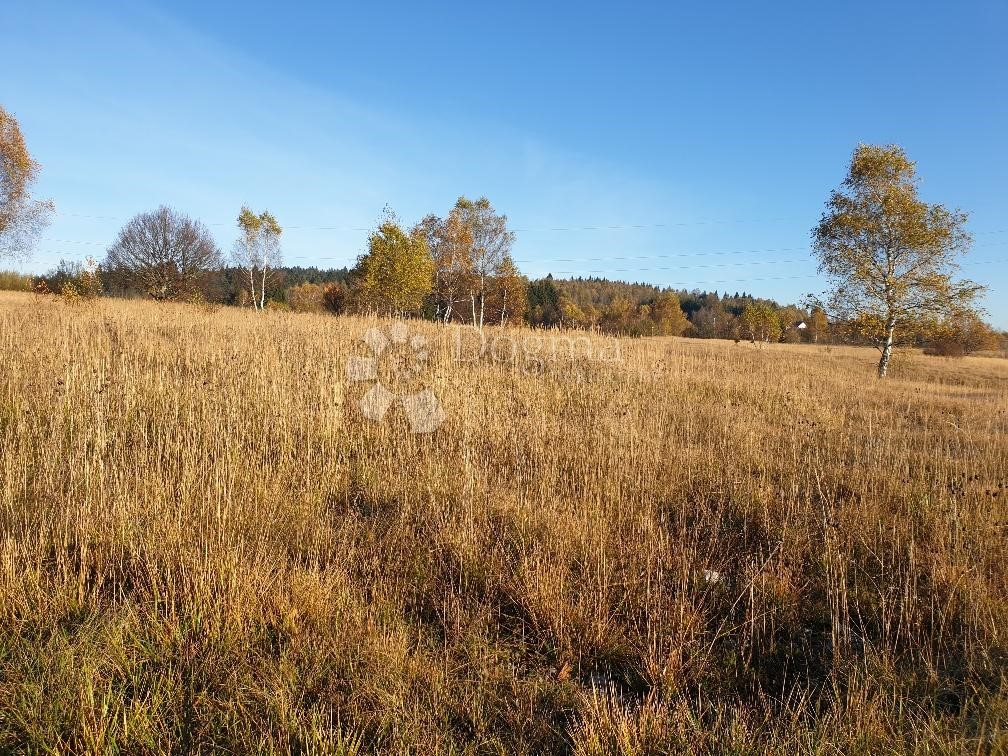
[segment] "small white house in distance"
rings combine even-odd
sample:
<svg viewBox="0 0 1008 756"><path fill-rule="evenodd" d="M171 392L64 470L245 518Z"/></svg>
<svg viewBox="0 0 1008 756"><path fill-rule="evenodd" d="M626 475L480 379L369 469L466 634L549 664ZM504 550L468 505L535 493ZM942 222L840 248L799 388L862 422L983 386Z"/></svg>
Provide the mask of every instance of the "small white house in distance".
<svg viewBox="0 0 1008 756"><path fill-rule="evenodd" d="M799 330L804 330L808 327L805 321L800 321L794 326Z"/></svg>

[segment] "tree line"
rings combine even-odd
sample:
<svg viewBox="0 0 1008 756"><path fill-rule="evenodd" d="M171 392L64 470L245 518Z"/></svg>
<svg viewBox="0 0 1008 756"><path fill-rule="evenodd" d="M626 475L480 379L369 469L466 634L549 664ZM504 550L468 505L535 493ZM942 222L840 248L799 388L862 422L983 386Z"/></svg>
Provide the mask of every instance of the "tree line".
<svg viewBox="0 0 1008 756"><path fill-rule="evenodd" d="M989 348L999 338L982 319L978 302L986 287L959 276L958 260L972 245L965 212L919 199L916 166L898 145L861 145L855 149L842 185L831 193L820 221L812 230L813 252L829 288L821 296L810 296L801 308L743 295L674 291L641 284L619 284L596 279L527 281L510 255L516 235L484 196L475 201L461 196L444 217L431 214L409 227L389 211L368 239L367 250L349 270L327 271L283 266L282 225L270 211L241 207L229 256L223 254L205 225L166 205L133 217L119 232L102 261L63 265L38 283L37 291L91 297L103 292L123 296L145 296L158 301L201 299L261 309L325 310L338 314L362 312L464 323L477 327L523 321L535 326L587 328L628 335L684 335L764 342L836 340L874 345L880 352L878 375L885 378L893 349L902 343L924 345L936 353L953 354ZM52 201L35 199L30 192L39 172L15 118L0 106L0 257L25 258L54 212ZM19 277L0 276L0 285L20 285Z"/></svg>
<svg viewBox="0 0 1008 756"><path fill-rule="evenodd" d="M510 256L515 234L507 228L507 217L496 212L488 200L460 197L444 218L431 214L409 228L389 211L368 238L367 249L350 269L328 270L283 266L282 227L273 213L242 207L235 222L237 233L229 255L222 254L206 225L167 205L135 216L121 229L102 262L93 264L107 294L146 297L159 301L205 300L262 309L328 310L337 314L372 313L403 317L422 317L445 322L464 322L480 328L489 323L503 324L525 318L528 283ZM86 265L63 263L42 282L50 292L75 286Z"/></svg>
<svg viewBox="0 0 1008 756"><path fill-rule="evenodd" d="M525 301L525 310L511 322L523 322L532 327L585 329L618 336L680 336L692 338L744 340L759 343L793 343L871 345L854 323L830 322L822 308L785 304L748 294L665 289L656 286L597 278L555 279L551 276L531 281L520 275L517 282L524 291L513 296L513 301ZM352 270L280 265L267 278L265 310L342 315L371 312L355 301ZM901 341L940 356L963 356L979 351L1008 352L1008 333L997 332L980 318L967 317L920 323L908 329ZM42 277L0 272L0 289L72 293L83 296L96 293L127 298L145 295L100 267L66 260ZM201 281L186 300L253 308L247 270L227 265ZM436 303L429 298L419 317L444 321L445 309L439 315ZM449 322L470 323L457 314L449 316ZM493 304L487 312L500 316Z"/></svg>

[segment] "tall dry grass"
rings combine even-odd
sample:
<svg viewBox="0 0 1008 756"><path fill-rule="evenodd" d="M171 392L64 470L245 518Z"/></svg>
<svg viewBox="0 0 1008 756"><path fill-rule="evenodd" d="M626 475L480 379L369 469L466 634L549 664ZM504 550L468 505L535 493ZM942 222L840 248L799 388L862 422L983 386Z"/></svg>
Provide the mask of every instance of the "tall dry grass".
<svg viewBox="0 0 1008 756"><path fill-rule="evenodd" d="M63 752L229 752L718 753L994 752L1008 748L1008 569L1008 366L999 360L909 357L884 384L872 379L874 355L866 350L717 343L668 339L578 342L576 355L537 347L538 359L507 361L502 335L519 345L530 333L493 331L498 356L458 363L452 330L409 322L428 341L429 361L414 378L397 377L383 360L380 375L411 390L430 381L443 406L446 421L432 434L413 434L399 407L378 424L363 416L357 403L368 384L347 380L347 361L368 352L360 337L381 321L108 301L72 306L52 298L3 293L0 297L0 470L0 749Z"/></svg>
<svg viewBox="0 0 1008 756"><path fill-rule="evenodd" d="M19 291L26 292L33 290L33 279L31 276L13 271L0 270L0 290Z"/></svg>

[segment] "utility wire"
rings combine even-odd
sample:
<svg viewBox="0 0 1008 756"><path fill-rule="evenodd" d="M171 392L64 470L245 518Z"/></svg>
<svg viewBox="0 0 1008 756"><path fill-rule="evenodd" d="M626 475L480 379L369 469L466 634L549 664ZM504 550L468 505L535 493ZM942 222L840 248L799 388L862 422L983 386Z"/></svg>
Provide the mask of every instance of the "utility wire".
<svg viewBox="0 0 1008 756"><path fill-rule="evenodd" d="M715 225L725 225L770 222L786 222L805 223L808 219L779 218L721 219L693 221L674 221L640 224L617 224L611 225L603 224L580 226L576 225L553 227L539 227L513 228L509 230L519 233L562 232L623 230L638 230ZM283 226L283 230L310 230L356 232L368 232L374 230L374 226L347 226L292 224ZM130 220L125 217L61 212L57 211L57 215L80 218L123 221ZM205 222L204 225L216 227L227 226L237 226L236 221L228 222ZM985 234L1008 233L1008 228L991 231L972 232L976 235Z"/></svg>
<svg viewBox="0 0 1008 756"><path fill-rule="evenodd" d="M571 270L556 270L551 272L558 275L564 275L583 276L587 274L594 275L618 273L636 273L640 272L649 273L653 272L686 271L698 269L711 268L731 267L732 266L709 265L707 266L679 267L645 267L623 268L611 268L587 270L583 269ZM1008 263L1008 257L1000 259L973 261L972 265L997 264ZM772 262L768 264L788 264L796 262L809 262L802 259L802 261L784 261ZM774 280L763 278L738 279L741 280ZM761 264L757 262L751 264Z"/></svg>
<svg viewBox="0 0 1008 756"><path fill-rule="evenodd" d="M778 247L776 248L748 249L723 251L706 251L662 253L631 256L618 255L599 257L573 257L556 258L552 257L516 258L513 262L525 264L552 263L621 262L640 260L694 258L734 255L774 253L781 252L803 252L811 254L812 250L806 247ZM344 262L346 258L321 255L304 254L300 255L286 255L287 259L315 260L321 262ZM42 241L57 243L103 246L101 242L47 238ZM1005 246L1008 242L994 242L989 244L973 245L972 249L978 249ZM763 264L773 262L800 262L784 260L767 260L741 264ZM965 259L962 264L970 264L971 260Z"/></svg>
<svg viewBox="0 0 1008 756"><path fill-rule="evenodd" d="M614 274L666 273L672 271L681 273L686 271L716 268L738 267L750 265L787 265L811 262L807 258L799 260L755 261L738 263L713 264L693 266L680 266L617 268L593 269L551 270L552 275L580 278L595 276L610 276ZM664 285L673 286L690 286L698 284L718 284L731 283L742 284L753 282L792 280L819 278L819 274L805 274L796 276L765 276L710 280L697 280L686 282L674 282ZM972 265L1000 264L1008 263L1008 258L968 261ZM48 250L45 254L53 254Z"/></svg>
<svg viewBox="0 0 1008 756"><path fill-rule="evenodd" d="M795 220L788 218L755 218L753 219L734 219L652 223L646 224L626 224L579 226L575 225L559 227L515 228L510 230L517 232L555 232L613 230L641 230L645 229L713 225L754 223L765 222L787 222ZM345 226L292 224L283 226L284 229L341 231L372 231L374 226ZM90 219L124 221L129 220L125 217L61 212L57 211L57 215ZM208 226L237 226L233 220L229 222L203 222Z"/></svg>

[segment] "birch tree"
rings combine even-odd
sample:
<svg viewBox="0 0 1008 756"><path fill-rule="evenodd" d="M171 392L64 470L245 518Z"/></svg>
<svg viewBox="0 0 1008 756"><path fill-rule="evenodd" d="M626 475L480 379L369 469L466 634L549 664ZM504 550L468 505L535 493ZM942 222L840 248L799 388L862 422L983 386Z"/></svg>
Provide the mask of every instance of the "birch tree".
<svg viewBox="0 0 1008 756"><path fill-rule="evenodd" d="M820 339L824 339L828 336L829 324L828 318L822 307L814 306L811 311L808 323L809 337L812 343L818 343Z"/></svg>
<svg viewBox="0 0 1008 756"><path fill-rule="evenodd" d="M453 209L444 220L432 214L425 217L413 230L425 238L434 266L433 291L435 307L435 317L443 323L450 322L456 310L473 289L474 271L472 256L472 233L457 209Z"/></svg>
<svg viewBox="0 0 1008 756"><path fill-rule="evenodd" d="M20 126L14 116L0 106L0 258L22 259L27 257L42 231L48 225L55 207L51 201L34 200L31 195L31 187L37 178L40 166L29 154Z"/></svg>
<svg viewBox="0 0 1008 756"><path fill-rule="evenodd" d="M237 220L240 234L233 247L232 257L235 264L247 274L251 299L254 309L263 310L266 304L266 287L271 271L276 270L282 262L282 254L280 243L282 229L274 216L267 210L257 215L246 206L243 206Z"/></svg>
<svg viewBox="0 0 1008 756"><path fill-rule="evenodd" d="M957 280L958 256L967 252L973 240L965 228L967 213L919 200L915 165L899 146L861 145L854 152L847 176L840 188L832 193L821 220L812 233L819 270L829 281L828 291L822 298L812 298L811 304L824 308L831 320L857 324L860 334L879 348L878 376L884 379L900 332L923 318L943 319L975 312L975 301L985 288L969 280Z"/></svg>
<svg viewBox="0 0 1008 756"><path fill-rule="evenodd" d="M483 327L487 299L492 281L500 274L510 257L510 250L515 238L515 234L507 229L507 219L505 215L495 213L488 199L484 197L474 201L461 196L456 203L454 210L468 229L471 236L471 249L472 273L469 295L473 327Z"/></svg>
<svg viewBox="0 0 1008 756"><path fill-rule="evenodd" d="M750 339L754 345L758 340L765 343L776 342L780 337L782 330L780 320L777 314L771 306L764 302L751 302L746 305L741 315L742 324Z"/></svg>
<svg viewBox="0 0 1008 756"><path fill-rule="evenodd" d="M528 303L527 292L528 284L511 258L507 256L502 261L490 282L488 297L489 309L488 315L492 316L493 320L503 326L510 320L520 320L524 317Z"/></svg>

